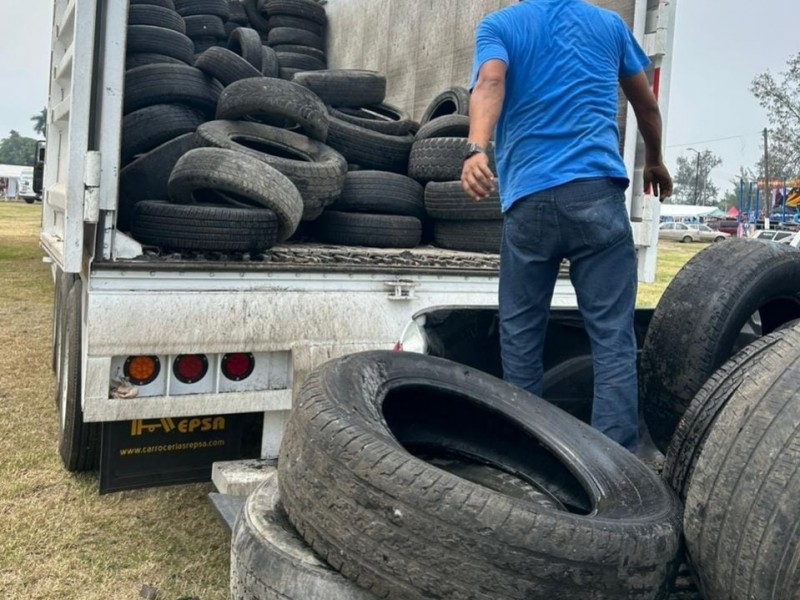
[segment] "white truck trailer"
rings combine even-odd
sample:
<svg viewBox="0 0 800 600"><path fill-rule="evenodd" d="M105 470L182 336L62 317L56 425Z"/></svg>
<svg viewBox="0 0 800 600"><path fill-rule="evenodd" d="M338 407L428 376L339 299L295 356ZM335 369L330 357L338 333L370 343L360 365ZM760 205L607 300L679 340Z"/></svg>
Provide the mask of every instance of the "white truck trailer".
<svg viewBox="0 0 800 600"><path fill-rule="evenodd" d="M131 237L116 228L128 2L92 0L55 0L41 243L53 268L54 286L53 362L58 381L56 397L60 419L60 452L68 470L86 470L105 462L101 476L111 478L105 489L181 480L159 477L159 467L183 451L233 442L224 440L183 443L181 437L200 430L224 430L226 415L262 415L260 456L276 457L292 398L308 370L331 358L356 351L391 347L411 317L435 309L497 306L497 257L423 247L409 251L348 248L338 250L311 244L288 244L271 249L265 261L195 260L151 255ZM427 104L445 88L469 83L474 29L481 17L513 0L329 0L328 60L331 68L370 68L387 74L389 101L419 118ZM601 0L596 3L618 11L625 18L653 60L652 80L666 116L675 0ZM625 160L634 182L628 197L644 281L654 279L659 204L642 195L643 150L632 113L621 100L620 122ZM151 471L129 481L119 463L125 453L151 456ZM576 298L567 278L561 278L553 301L556 307L574 308ZM153 437L153 443L125 449L125 439ZM249 376L230 378L230 363L234 361ZM196 377L181 376L181 367L196 371ZM130 385L117 385L126 375ZM140 375L131 378L132 365Z"/></svg>

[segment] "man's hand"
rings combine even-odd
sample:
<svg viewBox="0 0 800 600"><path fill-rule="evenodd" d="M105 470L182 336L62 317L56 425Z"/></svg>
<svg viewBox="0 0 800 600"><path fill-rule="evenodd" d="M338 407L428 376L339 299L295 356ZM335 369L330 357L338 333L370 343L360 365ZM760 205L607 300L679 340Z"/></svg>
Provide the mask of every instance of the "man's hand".
<svg viewBox="0 0 800 600"><path fill-rule="evenodd" d="M465 160L462 172L461 181L464 192L475 201L479 201L488 197L495 191L494 175L490 169L488 156L484 152L479 152Z"/></svg>
<svg viewBox="0 0 800 600"><path fill-rule="evenodd" d="M644 170L644 179L645 191L652 188L652 193L659 198L661 202L670 197L673 192L673 183L672 178L666 166L662 163L656 164L646 164Z"/></svg>

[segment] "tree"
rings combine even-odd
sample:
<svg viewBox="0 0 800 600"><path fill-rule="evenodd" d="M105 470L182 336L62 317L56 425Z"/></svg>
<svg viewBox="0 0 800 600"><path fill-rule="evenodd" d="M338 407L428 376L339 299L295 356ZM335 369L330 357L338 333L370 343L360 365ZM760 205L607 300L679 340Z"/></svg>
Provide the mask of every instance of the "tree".
<svg viewBox="0 0 800 600"><path fill-rule="evenodd" d="M36 146L36 140L31 138L21 136L17 131L11 130L8 137L0 140L0 164L18 165L25 166L33 166Z"/></svg>
<svg viewBox="0 0 800 600"><path fill-rule="evenodd" d="M690 154L681 155L677 160L678 169L674 179L675 188L672 201L677 204L702 205L715 205L719 190L713 182L711 172L722 164L722 160L710 150L699 152L695 151Z"/></svg>
<svg viewBox="0 0 800 600"><path fill-rule="evenodd" d="M47 116L47 109L45 106L40 113L35 114L31 117L31 121L33 121L33 128L36 133L41 136L45 135L46 130Z"/></svg>
<svg viewBox="0 0 800 600"><path fill-rule="evenodd" d="M787 71L780 73L778 80L768 71L757 75L751 84L751 90L763 108L767 110L771 128L770 141L770 176L774 178L793 177L800 176L800 53L787 61ZM759 173L764 173L762 158Z"/></svg>

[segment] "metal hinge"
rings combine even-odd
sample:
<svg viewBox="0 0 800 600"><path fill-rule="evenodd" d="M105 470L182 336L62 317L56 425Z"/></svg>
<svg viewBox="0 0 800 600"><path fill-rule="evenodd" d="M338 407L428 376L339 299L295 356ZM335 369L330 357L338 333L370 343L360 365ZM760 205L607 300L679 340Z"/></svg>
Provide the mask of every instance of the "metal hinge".
<svg viewBox="0 0 800 600"><path fill-rule="evenodd" d="M398 280L385 282L385 284L390 290L388 297L389 300L396 301L406 301L416 299L415 290L419 287L418 283L410 281L404 281Z"/></svg>
<svg viewBox="0 0 800 600"><path fill-rule="evenodd" d="M99 219L99 212L100 196L99 191L101 176L101 154L97 151L88 151L85 156L84 181L84 221L90 223L97 223Z"/></svg>

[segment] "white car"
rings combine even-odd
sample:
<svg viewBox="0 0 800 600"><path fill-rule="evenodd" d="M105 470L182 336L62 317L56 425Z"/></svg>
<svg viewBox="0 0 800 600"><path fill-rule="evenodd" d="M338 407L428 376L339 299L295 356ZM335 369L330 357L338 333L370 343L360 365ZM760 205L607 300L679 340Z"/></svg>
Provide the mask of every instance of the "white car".
<svg viewBox="0 0 800 600"><path fill-rule="evenodd" d="M773 230L757 230L749 239L773 242L781 244L790 244L797 236L797 232Z"/></svg>
<svg viewBox="0 0 800 600"><path fill-rule="evenodd" d="M689 224L676 222L674 223L664 223L659 226L659 239L678 241L686 243L697 242L720 242L730 237L730 234L714 230L703 224Z"/></svg>

